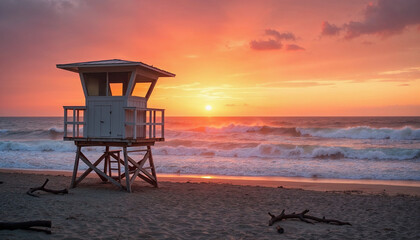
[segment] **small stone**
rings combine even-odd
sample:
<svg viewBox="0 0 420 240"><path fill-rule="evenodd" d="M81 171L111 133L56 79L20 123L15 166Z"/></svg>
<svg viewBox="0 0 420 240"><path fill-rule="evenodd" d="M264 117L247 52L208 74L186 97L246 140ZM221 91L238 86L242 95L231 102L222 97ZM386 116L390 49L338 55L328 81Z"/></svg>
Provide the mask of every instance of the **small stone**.
<svg viewBox="0 0 420 240"><path fill-rule="evenodd" d="M281 226L277 225L276 228L278 233L282 234L283 232L284 234L284 230Z"/></svg>

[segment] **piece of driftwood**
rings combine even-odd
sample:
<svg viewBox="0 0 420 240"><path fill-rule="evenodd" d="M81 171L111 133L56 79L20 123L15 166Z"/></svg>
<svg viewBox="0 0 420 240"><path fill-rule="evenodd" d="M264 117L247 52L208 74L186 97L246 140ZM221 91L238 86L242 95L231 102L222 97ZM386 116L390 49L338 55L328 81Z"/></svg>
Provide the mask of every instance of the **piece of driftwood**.
<svg viewBox="0 0 420 240"><path fill-rule="evenodd" d="M51 228L52 223L50 222L52 221L46 221L40 220L42 221L36 221L16 222L0 222L0 230L11 230L22 229L34 231L44 232L50 234L51 234L51 230L47 229L32 228L35 227L42 227Z"/></svg>
<svg viewBox="0 0 420 240"><path fill-rule="evenodd" d="M352 225L348 222L342 222L338 220L332 219L326 219L325 216L323 218L313 217L315 216L306 215L309 211L310 210L305 210L300 213L285 214L284 208L280 215L276 216L270 213L271 212L267 213L272 217L269 221L269 226L272 226L274 222L280 221L284 219L288 219L295 218L299 219L304 222L313 224L314 222L308 220L308 219L313 220L317 222L322 222L335 225Z"/></svg>
<svg viewBox="0 0 420 240"><path fill-rule="evenodd" d="M33 193L36 191L43 191L55 194L68 194L68 190L67 189L59 190L54 190L45 188L46 184L48 183L49 179L46 179L46 180L42 186L41 187L31 188L27 191L27 194L34 197L40 197L37 195Z"/></svg>

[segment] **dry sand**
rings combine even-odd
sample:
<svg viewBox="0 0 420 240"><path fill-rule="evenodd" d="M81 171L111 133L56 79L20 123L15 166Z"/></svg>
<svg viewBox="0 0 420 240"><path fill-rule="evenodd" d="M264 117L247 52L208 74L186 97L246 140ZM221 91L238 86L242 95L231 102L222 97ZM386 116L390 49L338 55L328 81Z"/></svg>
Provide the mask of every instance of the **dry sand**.
<svg viewBox="0 0 420 240"><path fill-rule="evenodd" d="M88 178L66 195L55 195L42 192L39 198L26 195L28 188L42 185L46 178L50 179L47 188L62 189L69 185L71 177L63 175L50 175L4 171L0 171L0 199L1 221L52 220L52 235L41 232L33 232L26 230L0 230L0 239L420 239L420 200L418 187L407 188L396 186L391 187L396 191L391 195L381 192L384 186L377 186L378 194L368 194L360 192L362 186L356 185L330 184L322 187L317 191L288 188L308 188L307 183L276 182L284 188L236 185L231 184L256 184L252 182L217 181L209 184L207 180L194 179L188 183L162 182L166 178L161 178L160 188L156 189L137 180L133 187L134 193L121 192L111 184L102 184L98 178ZM268 226L269 212L279 214L283 208L288 213L310 209L309 215L326 217L350 222L353 226L338 226L322 223L310 224L294 220L288 220L277 223L273 226ZM285 232L281 235L276 232L275 225L283 226ZM333 190L338 192L323 192L322 189Z"/></svg>

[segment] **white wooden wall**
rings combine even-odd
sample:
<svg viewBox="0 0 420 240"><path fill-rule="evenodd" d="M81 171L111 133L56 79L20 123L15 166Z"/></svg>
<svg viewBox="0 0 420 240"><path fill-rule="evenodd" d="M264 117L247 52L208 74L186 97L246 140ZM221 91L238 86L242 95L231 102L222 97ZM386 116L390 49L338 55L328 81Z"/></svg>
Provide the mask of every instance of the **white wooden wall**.
<svg viewBox="0 0 420 240"><path fill-rule="evenodd" d="M87 108L87 117L86 136L89 138L123 138L124 114L124 109L126 101L124 97L97 97L88 97L86 102Z"/></svg>

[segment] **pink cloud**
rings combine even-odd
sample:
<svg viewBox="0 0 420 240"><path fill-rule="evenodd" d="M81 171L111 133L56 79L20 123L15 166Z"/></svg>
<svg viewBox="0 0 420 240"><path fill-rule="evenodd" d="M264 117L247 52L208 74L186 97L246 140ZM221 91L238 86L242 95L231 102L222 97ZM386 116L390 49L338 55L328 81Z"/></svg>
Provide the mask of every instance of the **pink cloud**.
<svg viewBox="0 0 420 240"><path fill-rule="evenodd" d="M322 24L322 30L321 34L327 36L331 36L338 35L340 33L341 29L334 24L330 24L329 22L325 21Z"/></svg>
<svg viewBox="0 0 420 240"><path fill-rule="evenodd" d="M289 32L280 32L276 30L272 29L266 29L265 31L265 35L271 38L264 40L254 40L250 42L250 48L254 50L278 50L282 48L283 46L282 41L296 41L296 37L293 33ZM303 50L305 49L295 44L288 44L287 43L286 48L287 51L292 51Z"/></svg>
<svg viewBox="0 0 420 240"><path fill-rule="evenodd" d="M250 42L250 45L251 49L256 50L275 50L283 48L281 42L271 39L269 40L254 40Z"/></svg>
<svg viewBox="0 0 420 240"><path fill-rule="evenodd" d="M296 39L295 35L293 33L289 32L285 32L281 33L275 30L271 29L266 29L265 32L266 35L275 37L275 39L279 41L282 40L290 40L295 41Z"/></svg>

